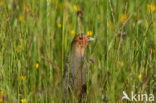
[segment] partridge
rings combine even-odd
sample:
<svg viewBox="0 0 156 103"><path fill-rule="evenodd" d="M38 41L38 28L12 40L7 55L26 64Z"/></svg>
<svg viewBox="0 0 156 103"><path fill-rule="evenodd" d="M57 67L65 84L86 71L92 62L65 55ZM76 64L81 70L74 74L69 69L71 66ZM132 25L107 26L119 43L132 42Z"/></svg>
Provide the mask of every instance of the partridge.
<svg viewBox="0 0 156 103"><path fill-rule="evenodd" d="M64 94L64 102L72 102L72 98L74 97L79 101L77 102L81 102L83 98L85 98L87 86L86 81L87 83L87 75L89 70L88 68L88 64L85 55L85 48L88 46L89 42L94 40L94 38L88 36L87 34L82 33L77 35L76 35L73 40L71 44L71 48L69 52L65 66L63 78Z"/></svg>

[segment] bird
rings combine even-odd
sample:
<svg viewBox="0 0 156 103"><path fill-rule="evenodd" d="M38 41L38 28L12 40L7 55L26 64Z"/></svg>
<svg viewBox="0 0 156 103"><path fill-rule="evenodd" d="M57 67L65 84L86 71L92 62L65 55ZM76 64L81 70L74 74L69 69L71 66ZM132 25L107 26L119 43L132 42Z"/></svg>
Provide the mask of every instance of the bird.
<svg viewBox="0 0 156 103"><path fill-rule="evenodd" d="M71 49L70 47L69 55L67 57L65 66L64 71L63 79L64 91L64 100L62 100L66 103L73 103L72 100L72 96L73 96L77 99L79 103L85 98L86 94L87 86L86 81L87 83L87 75L89 70L87 60L85 54L85 50L86 48L89 44L89 42L94 40L94 38L89 36L90 35L83 33L79 33L81 34L76 35L73 40L71 44Z"/></svg>

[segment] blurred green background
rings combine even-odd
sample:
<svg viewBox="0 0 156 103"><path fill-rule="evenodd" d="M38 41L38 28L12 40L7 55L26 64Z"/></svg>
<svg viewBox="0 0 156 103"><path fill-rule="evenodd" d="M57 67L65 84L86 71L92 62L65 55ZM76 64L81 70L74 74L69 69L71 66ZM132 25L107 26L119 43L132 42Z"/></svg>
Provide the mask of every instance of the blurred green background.
<svg viewBox="0 0 156 103"><path fill-rule="evenodd" d="M87 98L89 103L116 103L127 102L121 100L123 95L122 92L126 91L129 95L132 91L136 93L151 93L156 94L156 68L155 64L156 60L156 21L156 1L152 0L96 0L20 0L0 0L0 103L24 103L62 103L61 96L62 96L61 85L65 62L70 49L71 42L74 36L79 33L87 33L96 38L95 42L91 43L86 50L86 55L88 59L89 67L92 72L92 83L89 90ZM78 24L78 18L77 13L82 8L83 15ZM89 61L90 56L95 59L95 63ZM48 61L53 62L52 66Z"/></svg>

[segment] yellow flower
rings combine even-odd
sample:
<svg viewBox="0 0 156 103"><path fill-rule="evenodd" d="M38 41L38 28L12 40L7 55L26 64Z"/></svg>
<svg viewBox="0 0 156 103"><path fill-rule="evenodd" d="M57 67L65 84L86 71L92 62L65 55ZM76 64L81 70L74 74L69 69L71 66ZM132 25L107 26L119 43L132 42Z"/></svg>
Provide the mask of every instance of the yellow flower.
<svg viewBox="0 0 156 103"><path fill-rule="evenodd" d="M3 97L0 97L0 103L3 103Z"/></svg>
<svg viewBox="0 0 156 103"><path fill-rule="evenodd" d="M70 32L71 35L74 35L75 33L74 29L73 31L72 29Z"/></svg>
<svg viewBox="0 0 156 103"><path fill-rule="evenodd" d="M156 11L156 6L152 4L147 4L147 9L149 12L153 12Z"/></svg>
<svg viewBox="0 0 156 103"><path fill-rule="evenodd" d="M3 91L0 91L0 103L3 103L4 93Z"/></svg>
<svg viewBox="0 0 156 103"><path fill-rule="evenodd" d="M0 97L3 97L4 96L4 92L2 91L0 91Z"/></svg>
<svg viewBox="0 0 156 103"><path fill-rule="evenodd" d="M20 53L22 49L22 45L18 45L16 49L17 52Z"/></svg>
<svg viewBox="0 0 156 103"><path fill-rule="evenodd" d="M26 76L20 76L20 80L23 81L26 79Z"/></svg>
<svg viewBox="0 0 156 103"><path fill-rule="evenodd" d="M126 14L122 14L121 17L121 23L125 23L127 20L127 15Z"/></svg>
<svg viewBox="0 0 156 103"><path fill-rule="evenodd" d="M60 28L63 26L61 24L57 24L57 27Z"/></svg>
<svg viewBox="0 0 156 103"><path fill-rule="evenodd" d="M76 13L77 11L77 6L75 5L74 4L73 9Z"/></svg>
<svg viewBox="0 0 156 103"><path fill-rule="evenodd" d="M87 32L88 36L92 36L93 34L93 32L91 31L89 31Z"/></svg>
<svg viewBox="0 0 156 103"><path fill-rule="evenodd" d="M122 60L120 63L121 68L122 67L124 66L124 62Z"/></svg>
<svg viewBox="0 0 156 103"><path fill-rule="evenodd" d="M23 16L19 16L19 22L22 22L23 20Z"/></svg>
<svg viewBox="0 0 156 103"><path fill-rule="evenodd" d="M39 64L37 63L35 66L36 70L37 69L39 68Z"/></svg>
<svg viewBox="0 0 156 103"><path fill-rule="evenodd" d="M21 103L25 103L26 101L26 99L21 99Z"/></svg>
<svg viewBox="0 0 156 103"><path fill-rule="evenodd" d="M78 6L74 5L73 8L74 11L76 12L80 11L80 6Z"/></svg>
<svg viewBox="0 0 156 103"><path fill-rule="evenodd" d="M138 77L141 81L142 79L142 75L140 74L139 73Z"/></svg>

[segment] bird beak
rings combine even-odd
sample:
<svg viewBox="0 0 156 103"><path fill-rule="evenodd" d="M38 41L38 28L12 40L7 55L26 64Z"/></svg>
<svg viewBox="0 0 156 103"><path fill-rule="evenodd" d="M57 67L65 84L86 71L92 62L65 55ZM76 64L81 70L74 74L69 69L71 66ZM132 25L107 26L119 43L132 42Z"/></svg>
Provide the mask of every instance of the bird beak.
<svg viewBox="0 0 156 103"><path fill-rule="evenodd" d="M88 37L88 41L93 41L96 40L92 37Z"/></svg>

